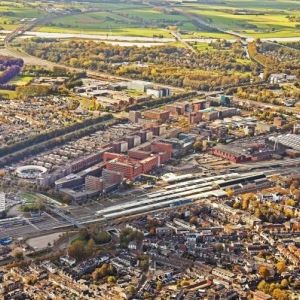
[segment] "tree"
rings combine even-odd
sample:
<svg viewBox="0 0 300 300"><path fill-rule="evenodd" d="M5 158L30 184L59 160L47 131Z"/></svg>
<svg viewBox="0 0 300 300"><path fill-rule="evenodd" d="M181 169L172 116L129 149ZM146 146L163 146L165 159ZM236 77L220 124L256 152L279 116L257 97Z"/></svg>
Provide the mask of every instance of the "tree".
<svg viewBox="0 0 300 300"><path fill-rule="evenodd" d="M25 280L26 284L30 285L34 285L37 281L37 279L36 275L29 275Z"/></svg>
<svg viewBox="0 0 300 300"><path fill-rule="evenodd" d="M238 209L242 206L241 205L240 201L235 201L233 205L233 208Z"/></svg>
<svg viewBox="0 0 300 300"><path fill-rule="evenodd" d="M79 234L79 238L82 240L88 240L90 239L90 235L88 230L86 229L88 228L82 228L81 230L80 228Z"/></svg>
<svg viewBox="0 0 300 300"><path fill-rule="evenodd" d="M286 269L286 265L285 261L279 261L278 263L277 261L276 268L279 274L280 272L280 274L283 273Z"/></svg>
<svg viewBox="0 0 300 300"><path fill-rule="evenodd" d="M103 244L110 242L111 238L111 235L106 231L101 231L95 234L93 234L93 237L96 243Z"/></svg>
<svg viewBox="0 0 300 300"><path fill-rule="evenodd" d="M133 285L129 285L126 289L126 293L129 295L133 295L135 292L135 287Z"/></svg>
<svg viewBox="0 0 300 300"><path fill-rule="evenodd" d="M250 201L248 197L243 197L242 202L242 208L243 210L247 210L249 206Z"/></svg>
<svg viewBox="0 0 300 300"><path fill-rule="evenodd" d="M189 221L190 224L193 225L197 225L198 221L198 217L196 216L192 216Z"/></svg>
<svg viewBox="0 0 300 300"><path fill-rule="evenodd" d="M142 270L146 271L148 269L149 265L149 257L147 255L143 255L139 257L139 265Z"/></svg>
<svg viewBox="0 0 300 300"><path fill-rule="evenodd" d="M289 284L287 279L282 279L281 283L281 287L283 288L287 288Z"/></svg>
<svg viewBox="0 0 300 300"><path fill-rule="evenodd" d="M269 284L265 282L267 281L263 280L261 281L260 281L257 287L257 289L266 293L269 291Z"/></svg>
<svg viewBox="0 0 300 300"><path fill-rule="evenodd" d="M79 240L75 240L68 248L68 255L73 258L79 261L85 259L87 254L83 241Z"/></svg>
<svg viewBox="0 0 300 300"><path fill-rule="evenodd" d="M266 278L270 276L270 272L268 268L265 266L260 266L258 271L260 275L264 278Z"/></svg>
<svg viewBox="0 0 300 300"><path fill-rule="evenodd" d="M114 267L110 264L104 263L101 267L96 269L92 274L92 278L96 281L103 278L107 276L112 276L116 275L116 271Z"/></svg>
<svg viewBox="0 0 300 300"><path fill-rule="evenodd" d="M294 207L295 205L296 207L296 201L292 199L287 199L286 201L286 205Z"/></svg>
<svg viewBox="0 0 300 300"><path fill-rule="evenodd" d="M155 236L156 234L156 229L154 226L149 229L149 233L151 236Z"/></svg>
<svg viewBox="0 0 300 300"><path fill-rule="evenodd" d="M95 243L93 239L90 239L87 244L86 249L86 251L88 256L93 256L95 252L96 248L96 247Z"/></svg>
<svg viewBox="0 0 300 300"><path fill-rule="evenodd" d="M292 195L294 195L294 199L298 202L300 201L300 191L298 188L295 192L294 190L294 194Z"/></svg>
<svg viewBox="0 0 300 300"><path fill-rule="evenodd" d="M12 251L12 255L15 259L19 260L23 259L24 255L24 253L22 249L23 248L16 247L18 248L16 248Z"/></svg>
<svg viewBox="0 0 300 300"><path fill-rule="evenodd" d="M282 289L277 288L275 289L274 290L272 294L273 298L277 300L287 300L288 298L288 296L286 292L281 290Z"/></svg>
<svg viewBox="0 0 300 300"><path fill-rule="evenodd" d="M142 232L135 230L130 229L132 228L124 228L120 233L120 245L123 247L127 247L130 241L136 241L137 243L141 243L142 239L143 241L144 236Z"/></svg>
<svg viewBox="0 0 300 300"><path fill-rule="evenodd" d="M107 282L111 284L116 283L116 277L114 276L108 276L107 278Z"/></svg>
<svg viewBox="0 0 300 300"><path fill-rule="evenodd" d="M157 281L156 284L156 288L157 290L161 290L163 285L161 281Z"/></svg>
<svg viewBox="0 0 300 300"><path fill-rule="evenodd" d="M233 189L229 188L228 187L225 191L229 199L230 198L234 195L234 193Z"/></svg>
<svg viewBox="0 0 300 300"><path fill-rule="evenodd" d="M260 209L258 208L255 209L255 213L254 214L256 218L257 216L257 218L261 219L263 215Z"/></svg>
<svg viewBox="0 0 300 300"><path fill-rule="evenodd" d="M199 152L203 150L203 142L201 141L197 141L193 144L193 148L195 151L199 151Z"/></svg>

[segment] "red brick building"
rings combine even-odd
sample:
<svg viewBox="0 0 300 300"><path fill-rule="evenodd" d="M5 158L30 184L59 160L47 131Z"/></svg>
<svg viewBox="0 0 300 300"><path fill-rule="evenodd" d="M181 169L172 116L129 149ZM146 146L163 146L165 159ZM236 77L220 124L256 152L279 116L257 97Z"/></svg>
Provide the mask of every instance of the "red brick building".
<svg viewBox="0 0 300 300"><path fill-rule="evenodd" d="M161 142L155 142L151 144L151 150L153 153L157 153L164 152L172 153L172 145L170 144L165 143Z"/></svg>
<svg viewBox="0 0 300 300"><path fill-rule="evenodd" d="M212 149L212 154L214 154L216 156L221 157L228 160L236 163L240 163L248 161L252 160L251 159L251 157L246 155L235 149L230 146L220 145L218 146L217 146Z"/></svg>
<svg viewBox="0 0 300 300"><path fill-rule="evenodd" d="M149 110L144 112L144 117L147 119L152 119L157 120L163 123L167 121L168 120L170 116L170 112L168 111L153 110Z"/></svg>
<svg viewBox="0 0 300 300"><path fill-rule="evenodd" d="M140 161L141 164L143 168L143 173L148 173L154 169L154 168L158 167L160 163L160 159L158 155L154 155L149 157L148 157Z"/></svg>
<svg viewBox="0 0 300 300"><path fill-rule="evenodd" d="M123 175L126 179L133 180L137 177L143 173L143 166L137 161L122 159L115 159L108 161L106 165L107 170L109 170L119 172Z"/></svg>
<svg viewBox="0 0 300 300"><path fill-rule="evenodd" d="M131 158L141 160L139 159L144 159L150 156L151 152L147 151L137 150L129 150L128 152L128 156Z"/></svg>
<svg viewBox="0 0 300 300"><path fill-rule="evenodd" d="M104 186L103 181L103 179L98 177L92 176L86 176L85 181L85 188L88 190L103 191Z"/></svg>

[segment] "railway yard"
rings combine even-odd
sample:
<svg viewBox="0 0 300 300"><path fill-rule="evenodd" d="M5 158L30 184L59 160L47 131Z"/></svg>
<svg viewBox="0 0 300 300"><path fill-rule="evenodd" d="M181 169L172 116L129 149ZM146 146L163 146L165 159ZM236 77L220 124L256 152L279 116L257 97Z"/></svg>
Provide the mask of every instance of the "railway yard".
<svg viewBox="0 0 300 300"><path fill-rule="evenodd" d="M53 209L43 212L41 216L32 218L28 218L21 216L16 216L15 218L2 220L0 226L0 237L12 236L14 239L45 235L49 232L58 232L63 231L67 228L91 224L99 222L111 226L142 215L153 214L157 211L168 209L180 209L181 206L204 202L222 202L222 198L226 197L226 189L239 185L241 187L255 183L257 184L248 191L253 191L272 186L272 181L270 178L276 174L283 174L288 176L297 172L300 163L300 159L294 159L277 162L270 162L258 163L249 165L247 171L247 165L237 166L234 172L225 169L222 175L209 175L209 171L198 173L178 175L164 180L159 180L157 185L153 186L152 191L146 191L141 187L136 188L127 192L116 192L110 195L106 195L99 201L91 201L83 206L74 207L48 202L46 203Z"/></svg>

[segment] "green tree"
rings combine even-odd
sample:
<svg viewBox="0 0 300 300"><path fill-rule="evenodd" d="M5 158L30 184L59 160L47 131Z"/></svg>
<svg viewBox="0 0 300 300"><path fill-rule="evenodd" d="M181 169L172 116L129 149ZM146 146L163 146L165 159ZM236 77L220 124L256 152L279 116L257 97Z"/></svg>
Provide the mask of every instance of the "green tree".
<svg viewBox="0 0 300 300"><path fill-rule="evenodd" d="M93 237L96 243L103 244L110 242L111 238L111 235L106 231L101 231L95 234L93 234Z"/></svg>
<svg viewBox="0 0 300 300"><path fill-rule="evenodd" d="M114 276L108 276L107 278L107 282L111 284L116 283L116 277Z"/></svg>

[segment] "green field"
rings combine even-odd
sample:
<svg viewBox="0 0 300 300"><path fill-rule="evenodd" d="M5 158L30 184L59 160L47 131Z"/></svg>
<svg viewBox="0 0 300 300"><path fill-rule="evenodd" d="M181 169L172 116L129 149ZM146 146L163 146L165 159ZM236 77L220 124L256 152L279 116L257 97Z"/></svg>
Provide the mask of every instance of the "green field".
<svg viewBox="0 0 300 300"><path fill-rule="evenodd" d="M55 33L84 34L104 35L109 36L120 36L143 37L150 37L157 36L169 38L172 37L169 31L164 29L156 28L127 28L129 27L121 28L111 28L106 30L105 28L98 30L97 29L91 30L83 30L72 28L68 28L62 29L61 27L55 26L56 27L43 26L38 29L38 31L43 32Z"/></svg>
<svg viewBox="0 0 300 300"><path fill-rule="evenodd" d="M199 3L188 3L178 6L187 13L198 16L199 18L212 26L225 30L235 31L250 37L259 37L263 38L276 37L300 37L300 1L276 0L268 0L254 1L246 0L242 1L234 0L229 0L229 1L217 3L210 5Z"/></svg>
<svg viewBox="0 0 300 300"><path fill-rule="evenodd" d="M258 38L285 37L300 37L300 0L251 0L201 1L166 4L159 3L150 5L141 2L123 1L118 4L117 0L112 3L103 0L78 2L62 1L49 4L48 2L23 0L19 2L6 0L0 2L0 29L13 29L20 25L23 18L33 18L46 14L46 8L53 7L60 9L80 9L81 13L75 13L61 17L54 17L49 24L42 26L36 30L43 32L90 34L150 37L154 36L171 37L170 30L177 30L181 32L183 38L215 38L229 39L233 36L221 31L235 31L245 36ZM208 26L195 22L191 16L195 16ZM214 29L219 29L219 32Z"/></svg>
<svg viewBox="0 0 300 300"><path fill-rule="evenodd" d="M110 11L103 11L67 16L55 19L51 24L39 28L39 31L46 32L53 32L57 33L61 32L70 33L121 35L152 37L153 35L165 37L171 37L167 27L171 26L175 26L183 30L192 31L196 31L197 29L188 19L180 15L167 14L165 13L148 7L129 4L122 4L119 6L115 4L106 4L101 10L110 9Z"/></svg>

